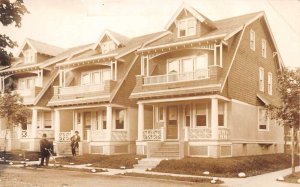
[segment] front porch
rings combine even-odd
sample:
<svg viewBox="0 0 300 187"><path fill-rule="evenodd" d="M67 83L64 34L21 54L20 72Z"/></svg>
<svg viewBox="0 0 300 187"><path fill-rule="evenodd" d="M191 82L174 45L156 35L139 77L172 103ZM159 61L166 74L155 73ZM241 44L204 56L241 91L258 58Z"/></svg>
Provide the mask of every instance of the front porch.
<svg viewBox="0 0 300 187"><path fill-rule="evenodd" d="M56 121L55 140L56 150L58 154L70 154L70 140L77 130L81 138L81 141L79 147L79 154L105 154L109 155L114 154L129 153L134 151L131 144L133 138L129 131L131 119L128 119L132 112L132 109L126 108L120 106L102 105L91 107L92 108L75 108L67 110L55 110L55 116Z"/></svg>
<svg viewBox="0 0 300 187"><path fill-rule="evenodd" d="M148 157L157 156L156 152L163 152L164 147L172 147L174 152L178 146L178 157L191 156L200 156L219 157L221 150L220 144L229 145L230 133L227 125L228 117L228 112L227 99L219 96L209 96L207 97L182 98L170 99L160 99L156 100L139 102L138 115L138 130L137 153L140 154L147 154ZM230 153L226 153L229 157L231 150Z"/></svg>

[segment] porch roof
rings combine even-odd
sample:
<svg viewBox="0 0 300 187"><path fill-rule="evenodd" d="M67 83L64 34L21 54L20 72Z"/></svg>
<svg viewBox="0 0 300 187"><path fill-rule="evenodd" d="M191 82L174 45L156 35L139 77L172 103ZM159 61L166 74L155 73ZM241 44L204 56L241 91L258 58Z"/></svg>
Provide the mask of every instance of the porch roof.
<svg viewBox="0 0 300 187"><path fill-rule="evenodd" d="M68 99L69 100L65 99L60 100L54 99L52 98L47 105L48 106L60 106L58 107L65 106L83 105L86 104L94 104L99 103L108 102L110 98L110 95L103 95L105 96L91 97L86 98Z"/></svg>

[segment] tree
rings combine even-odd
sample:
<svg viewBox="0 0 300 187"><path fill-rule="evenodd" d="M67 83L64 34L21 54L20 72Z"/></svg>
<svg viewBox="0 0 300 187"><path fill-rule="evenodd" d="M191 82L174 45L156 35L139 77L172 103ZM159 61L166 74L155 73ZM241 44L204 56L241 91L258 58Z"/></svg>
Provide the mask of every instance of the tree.
<svg viewBox="0 0 300 187"><path fill-rule="evenodd" d="M295 138L297 140L295 133L299 129L300 125L300 68L294 70L290 70L285 68L282 72L279 73L278 80L278 90L280 94L280 99L282 104L279 106L273 105L271 104L267 106L267 113L270 118L278 121L282 125L286 127L291 130L291 146L292 168L292 173L295 174L295 164L294 162L295 158L294 154L295 150Z"/></svg>
<svg viewBox="0 0 300 187"><path fill-rule="evenodd" d="M14 125L22 124L26 124L27 122L27 118L29 115L29 111L26 106L22 104L22 99L18 94L10 93L12 92L7 92L0 95L0 118L1 118L5 119L6 123L5 131L5 135L4 142L5 140L4 151L4 163L6 160L6 147L8 135L8 131L11 130Z"/></svg>
<svg viewBox="0 0 300 187"><path fill-rule="evenodd" d="M12 2L9 0L0 0L0 21L4 27L14 23L16 27L21 27L21 23L22 17L25 13L29 13L29 12L24 5L23 0L14 0L16 1ZM5 66L6 66L10 65L12 54L7 52L6 50L7 46L9 48L13 48L17 46L17 43L11 40L8 36L4 34L0 34L0 65Z"/></svg>

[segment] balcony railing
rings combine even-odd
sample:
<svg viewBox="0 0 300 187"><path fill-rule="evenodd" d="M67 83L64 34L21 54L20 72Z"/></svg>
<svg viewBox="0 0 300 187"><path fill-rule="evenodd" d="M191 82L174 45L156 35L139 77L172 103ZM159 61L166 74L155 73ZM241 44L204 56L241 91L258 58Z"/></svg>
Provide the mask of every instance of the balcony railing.
<svg viewBox="0 0 300 187"><path fill-rule="evenodd" d="M144 77L143 83L146 85L149 84L157 84L164 83L177 82L194 80L198 80L207 79L210 77L210 73L209 69L201 69L203 70L198 70L194 72L175 73L163 75L150 76Z"/></svg>
<svg viewBox="0 0 300 187"><path fill-rule="evenodd" d="M59 87L59 94L62 95L71 95L75 93L77 94L91 92L103 91L104 89L104 85L102 84L96 84L94 85L83 85L75 86L63 87Z"/></svg>

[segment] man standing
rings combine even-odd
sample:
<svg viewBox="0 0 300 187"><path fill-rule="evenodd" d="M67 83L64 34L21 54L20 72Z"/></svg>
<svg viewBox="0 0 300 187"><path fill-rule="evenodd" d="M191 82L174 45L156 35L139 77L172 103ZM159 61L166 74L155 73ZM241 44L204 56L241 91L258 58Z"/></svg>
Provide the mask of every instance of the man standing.
<svg viewBox="0 0 300 187"><path fill-rule="evenodd" d="M71 138L71 143L72 155L75 156L76 156L76 147L78 150L79 146L80 139L79 132L77 131L75 131L75 136L74 134Z"/></svg>
<svg viewBox="0 0 300 187"><path fill-rule="evenodd" d="M48 166L50 154L49 150L50 152L52 148L52 144L46 139L48 135L44 134L43 133L42 138L40 141L40 147L41 157L41 161L40 166L43 166L44 165L44 161L46 158L46 166Z"/></svg>

